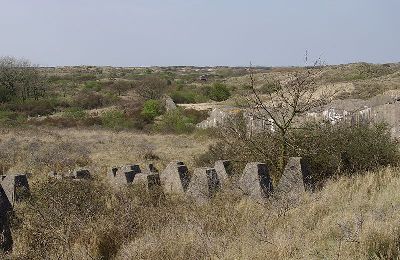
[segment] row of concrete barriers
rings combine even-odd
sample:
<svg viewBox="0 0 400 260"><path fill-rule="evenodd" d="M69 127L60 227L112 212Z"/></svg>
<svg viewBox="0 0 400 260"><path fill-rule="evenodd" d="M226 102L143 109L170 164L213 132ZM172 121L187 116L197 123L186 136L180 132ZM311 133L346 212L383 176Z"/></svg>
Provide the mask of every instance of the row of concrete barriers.
<svg viewBox="0 0 400 260"><path fill-rule="evenodd" d="M158 200L166 195L182 195L198 203L206 203L218 192L227 186L233 174L232 162L228 160L218 160L212 168L206 167L196 168L190 176L187 166L182 161L171 161L161 173L151 163L142 169L136 164L114 167L108 172L107 177L111 185L116 188L131 185L145 187L146 192L154 194L156 191ZM289 159L279 183L274 188L268 167L265 163L253 162L247 164L235 186L243 195L259 202L263 202L272 197L289 202L297 200L305 190L305 180L308 174L307 166L301 158L293 157ZM25 174L9 174L0 176L0 249L7 251L12 249L12 238L9 223L9 214L13 209L14 205L30 194L28 179ZM51 172L49 177L60 179L88 180L93 179L88 169L78 169L63 175Z"/></svg>

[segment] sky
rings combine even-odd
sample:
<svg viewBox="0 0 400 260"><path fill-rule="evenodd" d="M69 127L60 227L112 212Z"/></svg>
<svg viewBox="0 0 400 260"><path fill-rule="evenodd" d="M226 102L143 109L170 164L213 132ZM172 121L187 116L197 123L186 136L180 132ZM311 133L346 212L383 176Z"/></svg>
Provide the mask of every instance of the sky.
<svg viewBox="0 0 400 260"><path fill-rule="evenodd" d="M320 58L327 64L339 64L356 62L387 63L400 61L400 0L207 0L0 0L0 56L11 56L28 59L33 63L44 66L83 65L116 66L161 66L180 65L213 66L221 65L232 66L247 66L251 63L260 66L293 66L304 65L306 50L310 61Z"/></svg>

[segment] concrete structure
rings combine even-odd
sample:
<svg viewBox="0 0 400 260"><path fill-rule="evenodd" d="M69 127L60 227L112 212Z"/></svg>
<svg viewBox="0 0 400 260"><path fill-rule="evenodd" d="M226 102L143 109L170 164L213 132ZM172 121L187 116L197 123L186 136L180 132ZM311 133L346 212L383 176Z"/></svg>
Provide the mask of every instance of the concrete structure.
<svg viewBox="0 0 400 260"><path fill-rule="evenodd" d="M25 197L30 195L30 191L27 176L24 174L8 174L10 175L5 175L1 176L1 181L0 183L11 205L14 206L16 202L20 201L25 198Z"/></svg>
<svg viewBox="0 0 400 260"><path fill-rule="evenodd" d="M128 165L120 167L112 167L111 171L108 173L108 177L112 185L118 186L130 184L132 183L134 179L136 174L138 174L142 172L139 165L133 164L132 165Z"/></svg>
<svg viewBox="0 0 400 260"><path fill-rule="evenodd" d="M302 195L306 190L305 181L308 175L308 168L304 160L300 157L290 157L286 165L283 173L277 186L276 187L274 196L279 199L283 199L286 203L290 205L294 204L298 202Z"/></svg>
<svg viewBox="0 0 400 260"><path fill-rule="evenodd" d="M215 195L215 193L219 191L221 186L220 184L220 180L216 171L214 168L199 168L195 169L190 183L187 191L187 195L192 199L199 203L204 203L206 202Z"/></svg>
<svg viewBox="0 0 400 260"><path fill-rule="evenodd" d="M12 248L13 241L9 223L8 214L11 210L12 212L12 207L7 195L2 186L1 184L0 186L0 250L7 252L11 250Z"/></svg>
<svg viewBox="0 0 400 260"><path fill-rule="evenodd" d="M188 169L183 162L178 161L174 161L169 163L160 176L161 181L165 194L184 194L186 191L190 182L190 177L188 171Z"/></svg>
<svg viewBox="0 0 400 260"><path fill-rule="evenodd" d="M246 165L242 176L239 181L239 187L243 194L248 196L253 199L260 202L264 200L270 196L273 191L273 187L272 182L267 165L263 163L255 162L251 162Z"/></svg>
<svg viewBox="0 0 400 260"><path fill-rule="evenodd" d="M221 185L223 187L228 180L230 175L231 176L233 173L233 169L231 161L227 160L219 160L215 162L214 167L215 170Z"/></svg>
<svg viewBox="0 0 400 260"><path fill-rule="evenodd" d="M165 109L167 112L173 110L175 110L177 107L175 103L171 97L169 96L164 96L164 101Z"/></svg>
<svg viewBox="0 0 400 260"><path fill-rule="evenodd" d="M92 177L90 171L86 169L77 169L73 171L71 175L72 178L77 180L81 180L83 179L87 180L88 179L92 179Z"/></svg>

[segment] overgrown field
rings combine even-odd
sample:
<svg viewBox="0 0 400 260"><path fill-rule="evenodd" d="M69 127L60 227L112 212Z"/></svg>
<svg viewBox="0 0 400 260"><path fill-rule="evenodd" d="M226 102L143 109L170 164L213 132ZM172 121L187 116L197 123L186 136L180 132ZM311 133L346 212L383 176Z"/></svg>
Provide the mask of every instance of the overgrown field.
<svg viewBox="0 0 400 260"><path fill-rule="evenodd" d="M333 125L319 122L286 121L287 109L293 108L293 115L303 116L294 106L301 102L276 104L285 124L276 130L248 135L243 118L239 117L220 129L199 130L195 125L208 117L208 109L218 106L226 107L243 106L253 90L259 92L261 106L282 89L276 82L290 83L290 75L322 70L320 74L309 82L318 95L321 89L328 87L334 90L336 99L356 98L367 99L390 90L400 90L400 64L373 65L363 63L315 68L253 68L250 80L249 70L242 68L196 68L192 67L146 68L77 67L37 68L24 61L9 58L0 60L0 71L7 72L0 75L0 174L28 172L32 196L15 207L11 219L14 248L8 255L0 253L0 259L400 259L400 193L399 142L391 136L390 129L386 125L369 122L352 125L345 122ZM183 196L167 196L155 201L139 186L112 187L106 177L112 166L153 163L160 171L172 160L184 161L192 174L195 167L211 166L218 159L231 159L234 165L234 174L228 184L208 203L200 205ZM274 184L278 183L287 158L301 155L310 165L312 173L307 180L311 188L293 204L272 197L263 203L252 201L241 193L236 183L246 163L257 161L267 163ZM49 172L65 173L78 167L90 169L94 179L90 181L57 180L49 178ZM168 95L177 104L177 108L168 109ZM12 84L4 80L10 71L16 81ZM286 101L289 97L284 93L280 96ZM18 78L22 71L27 77Z"/></svg>

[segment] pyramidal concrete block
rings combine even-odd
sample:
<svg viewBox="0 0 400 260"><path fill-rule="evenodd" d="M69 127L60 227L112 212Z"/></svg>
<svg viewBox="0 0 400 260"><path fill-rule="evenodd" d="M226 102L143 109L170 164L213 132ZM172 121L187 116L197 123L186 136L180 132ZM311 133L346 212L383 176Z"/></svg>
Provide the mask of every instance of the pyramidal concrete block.
<svg viewBox="0 0 400 260"><path fill-rule="evenodd" d="M160 176L161 181L165 194L184 194L186 191L190 182L190 178L187 166L182 162L178 161L174 161L169 163Z"/></svg>
<svg viewBox="0 0 400 260"><path fill-rule="evenodd" d="M131 164L133 165L126 165L121 167L117 167L117 166L111 168L111 169L108 173L108 178L111 184L115 186L121 186L125 185L130 184L134 181L136 175L142 172L139 165L135 164Z"/></svg>
<svg viewBox="0 0 400 260"><path fill-rule="evenodd" d="M215 162L214 168L218 176L221 186L224 186L226 182L227 182L229 178L233 173L233 167L231 161L227 160L219 160Z"/></svg>
<svg viewBox="0 0 400 260"><path fill-rule="evenodd" d="M283 199L287 201L287 203L295 203L301 198L302 194L306 191L304 181L308 173L308 168L306 162L300 157L290 157L285 167L284 171L276 188L275 196L279 199Z"/></svg>
<svg viewBox="0 0 400 260"><path fill-rule="evenodd" d="M272 179L271 179L267 165L263 163L255 162L251 162L246 165L242 175L239 181L239 187L242 192L246 195L253 199L258 201L262 201L270 197L273 191Z"/></svg>
<svg viewBox="0 0 400 260"><path fill-rule="evenodd" d="M214 168L196 168L193 174L187 191L187 195L191 198L197 202L202 203L206 202L211 198L219 191L221 186L219 176Z"/></svg>
<svg viewBox="0 0 400 260"><path fill-rule="evenodd" d="M8 213L12 210L12 206L1 184L0 187L0 239L0 250L6 252L10 251L12 248L13 241L9 223Z"/></svg>
<svg viewBox="0 0 400 260"><path fill-rule="evenodd" d="M1 185L8 199L12 206L17 202L23 200L25 197L30 195L30 190L28 180L26 174L10 174L8 175L3 175L1 178Z"/></svg>

